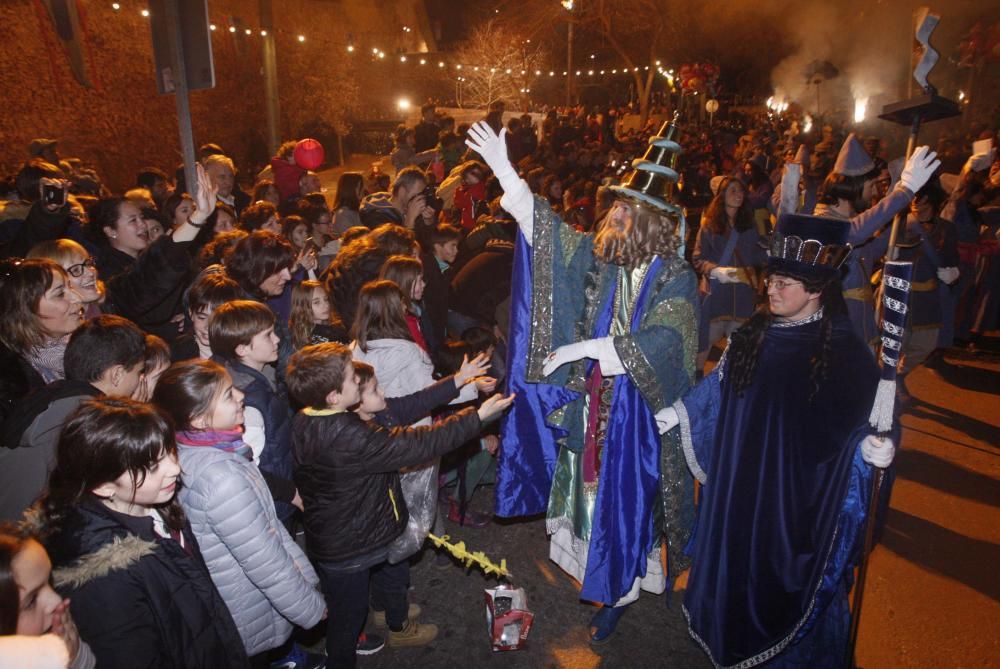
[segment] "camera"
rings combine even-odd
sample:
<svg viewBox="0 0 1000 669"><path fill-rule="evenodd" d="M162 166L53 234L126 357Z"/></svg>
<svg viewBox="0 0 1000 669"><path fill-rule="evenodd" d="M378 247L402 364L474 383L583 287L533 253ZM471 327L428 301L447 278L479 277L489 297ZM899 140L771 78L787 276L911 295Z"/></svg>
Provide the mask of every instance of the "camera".
<svg viewBox="0 0 1000 669"><path fill-rule="evenodd" d="M428 184L422 192L426 205L431 207L436 211L440 212L444 206L443 200L436 195L436 187Z"/></svg>
<svg viewBox="0 0 1000 669"><path fill-rule="evenodd" d="M47 206L60 207L64 206L67 202L68 186L64 181L57 183L44 183L41 187L41 199L43 204Z"/></svg>

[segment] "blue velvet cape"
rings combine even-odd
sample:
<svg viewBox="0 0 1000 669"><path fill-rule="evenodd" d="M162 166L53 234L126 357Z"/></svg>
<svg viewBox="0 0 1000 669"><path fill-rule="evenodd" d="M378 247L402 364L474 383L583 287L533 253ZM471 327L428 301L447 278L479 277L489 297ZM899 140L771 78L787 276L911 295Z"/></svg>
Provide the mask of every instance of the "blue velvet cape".
<svg viewBox="0 0 1000 669"><path fill-rule="evenodd" d="M704 485L684 607L691 633L717 666L751 667L771 660L804 637L842 586L854 561L866 512L865 506L871 471L860 459L858 442L871 431L868 422L879 374L873 357L844 316L835 321L830 372L811 403L809 370L819 337L820 322L789 328L770 328L764 336L752 384L739 395L733 388L727 361L678 403L690 465Z"/></svg>
<svg viewBox="0 0 1000 669"><path fill-rule="evenodd" d="M628 333L614 338L615 347L627 373L615 378L612 405L590 535L590 548L581 598L612 604L622 597L645 572L646 558L662 531L665 535L672 571L683 570L682 548L686 545L693 516L693 488L676 439L663 448L652 414L680 397L690 386L696 350L696 280L689 266L680 259L656 259L648 269L637 297ZM547 509L554 467L560 447L582 452L585 432L582 390L591 365L584 361L564 366L547 378L540 373L545 354L564 344L609 334L617 269L595 261L591 236L575 233L561 222L544 200L536 199L532 247L518 235L512 293L508 390L519 393L503 424L504 447L499 457L495 501L498 516L537 514ZM654 520L662 517L662 529Z"/></svg>

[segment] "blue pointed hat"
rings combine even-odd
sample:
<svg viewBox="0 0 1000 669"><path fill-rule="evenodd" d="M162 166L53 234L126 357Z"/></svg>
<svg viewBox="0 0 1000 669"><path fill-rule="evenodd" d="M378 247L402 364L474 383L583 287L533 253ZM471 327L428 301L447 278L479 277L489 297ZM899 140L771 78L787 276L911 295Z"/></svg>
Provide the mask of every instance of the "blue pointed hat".
<svg viewBox="0 0 1000 669"><path fill-rule="evenodd" d="M867 174L873 170L875 166L873 159L860 142L855 134L850 133L841 148L832 171L847 176L859 176Z"/></svg>
<svg viewBox="0 0 1000 669"><path fill-rule="evenodd" d="M847 241L850 230L850 222L845 220L795 214L782 214L779 218L770 244L768 266L770 272L803 277L830 278L839 276L839 270L853 249Z"/></svg>

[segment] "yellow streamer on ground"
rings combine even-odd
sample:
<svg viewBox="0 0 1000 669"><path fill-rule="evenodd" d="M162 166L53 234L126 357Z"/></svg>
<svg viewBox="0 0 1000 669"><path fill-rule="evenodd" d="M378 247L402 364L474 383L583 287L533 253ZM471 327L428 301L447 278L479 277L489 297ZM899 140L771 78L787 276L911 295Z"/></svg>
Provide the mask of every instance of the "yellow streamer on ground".
<svg viewBox="0 0 1000 669"><path fill-rule="evenodd" d="M447 550L450 554L469 567L476 565L483 570L486 575L493 574L511 578L511 573L507 570L506 559L501 559L499 566L491 561L482 551L472 552L467 550L464 542L449 543L450 535L437 536L433 534L428 534L428 538L438 547Z"/></svg>

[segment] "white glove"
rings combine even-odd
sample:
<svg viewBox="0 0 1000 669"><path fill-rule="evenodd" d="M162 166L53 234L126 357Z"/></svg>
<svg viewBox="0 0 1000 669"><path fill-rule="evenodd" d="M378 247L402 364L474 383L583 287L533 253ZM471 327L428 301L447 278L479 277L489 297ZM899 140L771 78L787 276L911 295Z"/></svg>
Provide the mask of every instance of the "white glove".
<svg viewBox="0 0 1000 669"><path fill-rule="evenodd" d="M504 193L501 199L501 206L515 218L527 243L531 246L533 235L534 201L530 190L526 183L519 177L511 164L508 156L505 138L507 130L503 128L498 136L485 121L479 121L469 129L466 145L481 156L494 173Z"/></svg>
<svg viewBox="0 0 1000 669"><path fill-rule="evenodd" d="M913 193L919 191L927 182L940 165L936 152L932 151L926 146L921 146L916 149L907 162L900 177L900 183Z"/></svg>
<svg viewBox="0 0 1000 669"><path fill-rule="evenodd" d="M509 160L505 137L507 132L506 128L502 128L500 134L496 134L491 126L484 121L480 121L470 127L465 144L474 151L479 154L502 183L501 176L507 173L514 173L514 169Z"/></svg>
<svg viewBox="0 0 1000 669"><path fill-rule="evenodd" d="M874 466L882 469L886 468L892 463L895 452L895 447L891 439L887 438L881 439L873 435L868 435L862 441L860 445L862 454L864 461Z"/></svg>
<svg viewBox="0 0 1000 669"><path fill-rule="evenodd" d="M626 372L616 351L612 336L603 338L587 340L559 347L548 355L542 369L544 375L547 376L563 365L584 358L592 358L600 361L602 375L606 377L619 375Z"/></svg>
<svg viewBox="0 0 1000 669"><path fill-rule="evenodd" d="M718 281L719 283L724 284L739 283L738 268L734 267L718 266L710 270L710 278Z"/></svg>
<svg viewBox="0 0 1000 669"><path fill-rule="evenodd" d="M671 407L666 407L655 414L654 417L660 434L664 434L679 424L679 417L675 408Z"/></svg>
<svg viewBox="0 0 1000 669"><path fill-rule="evenodd" d="M939 267L936 272L938 278L944 283L949 285L953 283L958 279L960 272L957 267Z"/></svg>

